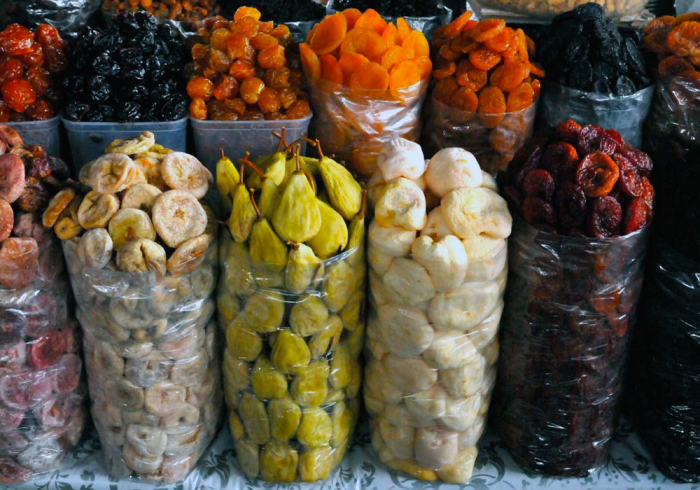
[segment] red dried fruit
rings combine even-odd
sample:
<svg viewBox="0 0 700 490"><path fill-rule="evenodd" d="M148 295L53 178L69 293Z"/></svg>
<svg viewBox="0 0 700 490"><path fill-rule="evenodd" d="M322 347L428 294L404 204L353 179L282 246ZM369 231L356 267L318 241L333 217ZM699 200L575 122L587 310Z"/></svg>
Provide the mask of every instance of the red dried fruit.
<svg viewBox="0 0 700 490"><path fill-rule="evenodd" d="M4 457L0 457L0 483L7 484L15 484L23 482L31 478L33 472L17 464L12 458L2 456Z"/></svg>
<svg viewBox="0 0 700 490"><path fill-rule="evenodd" d="M624 146L619 146L617 152L623 155L645 176L649 175L653 167L653 163L649 155L642 151L629 145L622 145Z"/></svg>
<svg viewBox="0 0 700 490"><path fill-rule="evenodd" d="M14 225L14 214L13 210L11 206L8 202L1 198L0 199L0 242L1 242L8 238L12 232Z"/></svg>
<svg viewBox="0 0 700 490"><path fill-rule="evenodd" d="M583 224L585 217L586 206L587 200L584 192L579 186L572 182L565 182L559 188L556 193L555 204L555 209L557 213L560 224L566 228L576 228Z"/></svg>
<svg viewBox="0 0 700 490"><path fill-rule="evenodd" d="M43 96L52 85L51 77L48 71L40 67L33 67L28 70L26 76L27 81L30 83L35 90L37 96L39 97Z"/></svg>
<svg viewBox="0 0 700 490"><path fill-rule="evenodd" d="M0 287L7 289L18 289L32 282L36 276L38 268L38 259L39 255L36 240L29 238L19 238L11 237L0 243L0 283Z"/></svg>
<svg viewBox="0 0 700 490"><path fill-rule="evenodd" d="M53 108L49 102L44 99L38 99L36 102L27 107L25 113L30 119L35 121L51 119L55 116L55 112Z"/></svg>
<svg viewBox="0 0 700 490"><path fill-rule="evenodd" d="M512 162L513 168L517 169L516 176L516 183L518 186L522 186L526 176L530 171L538 167L544 152L545 146L540 144L528 147L529 153L522 161L522 164L519 157L520 151L517 152ZM516 163L516 158L518 159Z"/></svg>
<svg viewBox="0 0 700 490"><path fill-rule="evenodd" d="M20 57L21 61L26 65L32 67L39 67L43 66L45 61L43 51L39 44L34 44L31 49L30 52Z"/></svg>
<svg viewBox="0 0 700 490"><path fill-rule="evenodd" d="M555 191L555 182L551 173L542 169L535 169L528 172L525 177L523 184L523 189L526 196L539 197L547 201L551 201Z"/></svg>
<svg viewBox="0 0 700 490"><path fill-rule="evenodd" d="M62 356L57 367L57 374L55 380L55 390L57 393L66 394L70 393L76 390L79 384L82 367L82 363L79 357L74 354L66 354Z"/></svg>
<svg viewBox="0 0 700 490"><path fill-rule="evenodd" d="M590 234L596 238L606 238L618 234L622 221L623 214L621 205L616 199L610 196L603 196L593 200L592 208L588 216L588 230Z"/></svg>
<svg viewBox="0 0 700 490"><path fill-rule="evenodd" d="M652 214L650 206L645 199L640 197L632 200L628 205L626 210L623 230L623 234L627 235L643 228L651 221Z"/></svg>
<svg viewBox="0 0 700 490"><path fill-rule="evenodd" d="M522 214L526 222L532 225L543 224L554 226L557 220L555 211L551 205L541 198L528 196L523 199L522 206Z"/></svg>
<svg viewBox="0 0 700 490"><path fill-rule="evenodd" d="M48 203L51 197L49 190L43 181L35 177L27 177L25 181L25 186L22 195L17 199L16 204L22 211L29 212L36 212L45 207Z"/></svg>
<svg viewBox="0 0 700 490"><path fill-rule="evenodd" d="M58 330L53 330L46 335L28 344L28 356L30 365L37 369L47 369L55 365L61 358L65 352L65 340L62 333Z"/></svg>
<svg viewBox="0 0 700 490"><path fill-rule="evenodd" d="M44 48L43 53L46 61L45 65L49 72L53 74L63 72L67 67L68 62L65 49L48 46Z"/></svg>
<svg viewBox="0 0 700 490"><path fill-rule="evenodd" d="M607 196L613 189L619 178L620 172L619 167L610 156L602 152L593 152L585 156L579 164L576 176L576 183L583 189L587 196L592 197L598 197Z"/></svg>
<svg viewBox="0 0 700 490"><path fill-rule="evenodd" d="M617 149L618 145L605 131L601 126L590 124L586 124L581 129L578 136L577 145L582 154L586 154L598 151L611 155L614 154Z"/></svg>
<svg viewBox="0 0 700 490"><path fill-rule="evenodd" d="M16 409L23 410L31 409L48 398L52 391L53 383L50 374L46 372L38 371L40 372L25 372L4 376L0 378L0 398L6 405Z"/></svg>
<svg viewBox="0 0 700 490"><path fill-rule="evenodd" d="M41 24L34 30L34 35L36 39L43 47L52 46L57 47L61 47L65 44L63 40L60 35L59 31L53 26L49 24Z"/></svg>
<svg viewBox="0 0 700 490"><path fill-rule="evenodd" d="M517 209L520 209L522 205L523 197L520 191L514 186L507 186L503 188L502 193L505 199L513 206Z"/></svg>
<svg viewBox="0 0 700 490"><path fill-rule="evenodd" d="M5 58L4 61L0 62L0 85L4 84L11 80L21 78L24 73L25 67L23 63L17 59L13 58Z"/></svg>
<svg viewBox="0 0 700 490"><path fill-rule="evenodd" d="M0 198L11 204L21 196L25 187L25 168L21 159L13 154L7 153L0 156Z"/></svg>
<svg viewBox="0 0 700 490"><path fill-rule="evenodd" d="M555 129L557 136L567 142L573 144L577 144L579 135L582 128L580 124L572 119L561 122L557 124Z"/></svg>
<svg viewBox="0 0 700 490"><path fill-rule="evenodd" d="M630 197L638 197L642 195L643 190L643 177L640 176L637 170L626 157L618 153L617 153L612 157L618 165L620 171L619 188L624 194Z"/></svg>
<svg viewBox="0 0 700 490"><path fill-rule="evenodd" d="M24 412L20 411L17 411L3 407L0 411L0 427L3 427L3 431L10 429L17 429L21 423L24 418ZM18 347L12 346L16 349Z"/></svg>
<svg viewBox="0 0 700 490"><path fill-rule="evenodd" d="M577 168L579 159L579 155L574 146L565 142L557 142L547 146L541 160L541 167L546 170L555 175L557 175L560 168Z"/></svg>
<svg viewBox="0 0 700 490"><path fill-rule="evenodd" d="M40 426L47 430L54 428L66 426L69 418L72 414L72 410L76 407L74 397L63 396L65 397L53 398L46 401L39 407L34 410Z"/></svg>
<svg viewBox="0 0 700 490"><path fill-rule="evenodd" d="M0 52L9 56L19 56L30 53L34 44L34 38L32 32L28 29L18 24L12 24L0 33Z"/></svg>

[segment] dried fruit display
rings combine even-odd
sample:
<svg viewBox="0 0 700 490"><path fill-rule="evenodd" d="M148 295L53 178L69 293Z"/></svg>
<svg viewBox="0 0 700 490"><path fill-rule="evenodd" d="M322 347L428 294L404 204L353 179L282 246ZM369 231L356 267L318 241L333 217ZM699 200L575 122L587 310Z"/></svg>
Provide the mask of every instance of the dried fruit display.
<svg viewBox="0 0 700 490"><path fill-rule="evenodd" d="M171 121L181 119L187 115L187 98L182 74L187 53L173 26L169 24L159 24L154 16L144 12L116 14L109 29L96 30L86 26L82 28L72 49L69 68L70 76L65 77L63 85L68 101L64 114L71 121L108 122Z"/></svg>
<svg viewBox="0 0 700 490"><path fill-rule="evenodd" d="M303 22L316 21L322 18L326 15L326 9L321 3L313 0L228 0L224 4L222 14L227 18L232 18L235 12L238 8L247 6L252 7L260 11L262 18L269 19L277 23Z"/></svg>
<svg viewBox="0 0 700 490"><path fill-rule="evenodd" d="M332 5L334 9L339 10L354 9L362 11L369 9L373 9L379 12L381 15L393 17L428 17L441 15L444 11L438 6L438 2L427 2L420 0L334 0Z"/></svg>
<svg viewBox="0 0 700 490"><path fill-rule="evenodd" d="M294 143L285 152L283 139L279 152L250 161L247 157L241 160L241 172L223 155L217 166L217 181L222 199L231 211L221 249L222 275L217 303L219 322L225 334L224 388L239 467L246 476L273 482L316 481L327 478L343 459L351 440L358 413L362 373L358 357L364 345L365 223L365 201L361 187L343 166L321 153L319 159L302 157Z"/></svg>
<svg viewBox="0 0 700 490"><path fill-rule="evenodd" d="M218 14L220 9L216 0L108 0L104 0L101 7L104 11L113 13L145 11L153 15L158 19L168 19L177 21L192 22L198 21Z"/></svg>
<svg viewBox="0 0 700 490"><path fill-rule="evenodd" d="M193 61L189 67L190 77L186 90L192 99L189 108L191 117L197 119L222 120L256 120L303 119L311 114L310 104L306 99L306 89L296 45L288 27L284 25L275 25L272 21L260 22L261 13L256 8L242 7L237 10L233 21L227 21L222 17L208 18L198 30L203 39L192 47L191 52Z"/></svg>
<svg viewBox="0 0 700 490"><path fill-rule="evenodd" d="M617 423L631 331L634 325L643 276L643 264L654 203L654 190L647 178L653 164L647 155L625 143L617 132L569 120L559 124L553 133L536 134L517 154L503 178L503 192L518 220L511 240L510 273L502 330L502 353L497 390L497 418L504 441L517 463L531 471L558 476L587 476L607 462L611 437Z"/></svg>
<svg viewBox="0 0 700 490"><path fill-rule="evenodd" d="M645 27L643 44L645 49L656 56L658 62L656 96L647 125L652 136L660 140L658 146L663 146L667 137L672 135L685 145L697 145L700 141L700 132L696 123L700 117L700 104L698 94L700 90L700 48L697 47L700 42L700 14L690 13L676 17L665 16L655 19Z"/></svg>
<svg viewBox="0 0 700 490"><path fill-rule="evenodd" d="M462 147L472 151L484 169L494 175L500 170L504 170L517 151L532 133L541 83L539 78L544 76L542 69L530 60L535 48L534 43L522 30L509 27L501 19L490 19L479 22L471 19L472 12L467 11L450 24L437 30L433 42L434 68L432 78L432 87L423 134L423 142L429 155L447 147Z"/></svg>
<svg viewBox="0 0 700 490"><path fill-rule="evenodd" d="M47 155L41 147L25 146L20 136L10 127L0 125L0 275L0 417L3 421L0 432L0 484L20 483L45 472L59 468L64 456L79 440L85 424L85 386L81 381L82 375L79 330L70 310L70 287L65 273L61 250L49 229L42 225L41 212L68 174L68 169L63 162Z"/></svg>
<svg viewBox="0 0 700 490"><path fill-rule="evenodd" d="M368 231L371 299L367 335L368 360L365 379L365 404L371 417L372 442L383 464L423 480L464 484L470 479L477 455L476 445L484 430L491 394L496 378L496 363L499 353L497 333L503 306L502 297L506 280L507 243L512 221L505 200L499 196L493 178L482 170L472 154L460 148L442 149L426 164L420 145L403 139L387 142L378 161L378 171L370 183L370 193L375 203L375 216Z"/></svg>
<svg viewBox="0 0 700 490"><path fill-rule="evenodd" d="M59 78L67 67L66 44L56 29L49 24L42 24L32 31L18 24L12 24L0 33L0 123L44 120L52 118L61 110L61 95L59 89Z"/></svg>
<svg viewBox="0 0 700 490"><path fill-rule="evenodd" d="M107 469L117 479L131 476L170 483L180 481L190 473L216 433L220 416L221 394L219 389L220 369L217 346L213 293L217 277L217 221L212 209L201 203L213 180L208 170L190 154L170 151L156 144L152 133L147 132L134 139L113 141L104 155L82 169L81 180L93 189L84 196L76 194L57 197L43 217L49 225L60 207L73 209L64 228L69 231L62 237L71 280L78 304L77 315L83 330L93 417L104 449Z"/></svg>
<svg viewBox="0 0 700 490"><path fill-rule="evenodd" d="M399 136L418 141L420 130L420 113L432 67L429 44L423 33L414 29L401 17L395 23L387 23L373 8L362 13L354 9L348 9L328 16L313 28L304 44L299 45L305 71L310 83L315 116L316 135L325 143L328 151L349 164L353 171L365 178L371 177L376 169L376 160L385 141Z"/></svg>
<svg viewBox="0 0 700 490"><path fill-rule="evenodd" d="M530 17L549 18L556 16L569 11L583 4L575 0L566 0L561 2L553 0L539 0L535 1L527 0L480 0L479 4L485 7L522 14ZM647 4L645 0L599 0L596 4L600 5L605 15L617 18L637 14L642 12Z"/></svg>

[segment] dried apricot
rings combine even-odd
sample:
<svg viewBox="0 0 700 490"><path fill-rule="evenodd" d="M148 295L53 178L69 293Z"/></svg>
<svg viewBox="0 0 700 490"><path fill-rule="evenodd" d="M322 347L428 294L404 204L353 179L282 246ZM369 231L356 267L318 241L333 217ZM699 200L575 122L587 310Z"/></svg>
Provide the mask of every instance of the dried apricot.
<svg viewBox="0 0 700 490"><path fill-rule="evenodd" d="M353 8L348 8L341 12L346 17L347 25L347 30L354 28L355 25L358 19L361 17L362 13L359 9Z"/></svg>
<svg viewBox="0 0 700 490"><path fill-rule="evenodd" d="M422 56L430 56L430 48L427 40L422 32L414 30L403 40L402 46L408 58L410 59Z"/></svg>
<svg viewBox="0 0 700 490"><path fill-rule="evenodd" d="M402 17L399 17L396 22L398 32L399 32L402 42L406 39L406 38L413 30L406 20Z"/></svg>
<svg viewBox="0 0 700 490"><path fill-rule="evenodd" d="M536 97L532 86L528 83L522 83L508 94L506 107L508 112L517 112L525 109L531 106L534 102Z"/></svg>
<svg viewBox="0 0 700 490"><path fill-rule="evenodd" d="M483 89L479 95L479 103L478 110L485 125L490 128L496 127L503 119L506 109L506 103L504 94L498 87L490 86Z"/></svg>
<svg viewBox="0 0 700 490"><path fill-rule="evenodd" d="M471 18L473 14L471 11L466 11L458 17L445 27L444 34L448 37L454 37L458 35L462 30Z"/></svg>
<svg viewBox="0 0 700 490"><path fill-rule="evenodd" d="M529 62L529 55L527 39L528 39L526 35L522 29L516 29L515 34L516 46L518 50L518 55L520 60L524 62Z"/></svg>
<svg viewBox="0 0 700 490"><path fill-rule="evenodd" d="M632 197L640 197L644 190L643 177L638 172L635 166L624 156L618 153L613 156L614 160L618 165L620 171L619 186L620 190L626 195Z"/></svg>
<svg viewBox="0 0 700 490"><path fill-rule="evenodd" d="M613 196L603 196L593 200L593 205L588 217L588 231L596 238L606 238L614 235L618 233L622 222L622 208L619 202Z"/></svg>
<svg viewBox="0 0 700 490"><path fill-rule="evenodd" d="M438 81L433 90L432 96L439 102L444 104L449 105L452 95L461 87L454 78L450 77Z"/></svg>
<svg viewBox="0 0 700 490"><path fill-rule="evenodd" d="M344 80L349 80L351 74L357 70L364 65L370 63L370 60L362 54L354 53L346 53L341 56L339 60L339 64L341 69L343 73Z"/></svg>
<svg viewBox="0 0 700 490"><path fill-rule="evenodd" d="M539 63L534 63L530 62L529 65L529 70L530 74L541 78L545 77L545 72L544 70Z"/></svg>
<svg viewBox="0 0 700 490"><path fill-rule="evenodd" d="M526 196L522 202L522 212L524 220L528 223L534 226L545 224L552 226L556 224L556 213L551 204L550 204L540 197Z"/></svg>
<svg viewBox="0 0 700 490"><path fill-rule="evenodd" d="M555 180L551 173L543 169L533 169L526 174L523 184L523 189L526 196L540 197L546 201L550 202L554 196L555 188Z"/></svg>
<svg viewBox="0 0 700 490"><path fill-rule="evenodd" d="M653 19L645 26L643 30L645 34L661 31L668 31L675 24L676 18L672 16L663 16Z"/></svg>
<svg viewBox="0 0 700 490"><path fill-rule="evenodd" d="M388 88L390 77L388 72L378 63L371 62L362 66L350 76L348 85L351 91L358 94L361 94L367 91L384 91Z"/></svg>
<svg viewBox="0 0 700 490"><path fill-rule="evenodd" d="M474 91L466 87L459 87L452 95L449 100L449 105L456 109L466 112L475 113L478 107L478 98Z"/></svg>
<svg viewBox="0 0 700 490"><path fill-rule="evenodd" d="M309 40L309 45L317 55L327 54L332 52L342 44L347 32L347 18L341 13L336 13L326 17L315 27L313 37Z"/></svg>
<svg viewBox="0 0 700 490"><path fill-rule="evenodd" d="M620 176L620 169L613 159L608 154L598 151L587 154L580 162L577 171L576 179L577 183L589 197L598 197L607 196L612 191Z"/></svg>
<svg viewBox="0 0 700 490"><path fill-rule="evenodd" d="M584 191L577 185L571 182L565 182L560 186L556 192L555 201L555 208L561 225L567 228L574 228L582 225L585 218L586 205L587 201Z"/></svg>
<svg viewBox="0 0 700 490"><path fill-rule="evenodd" d="M515 31L509 27L505 27L499 34L491 38L484 41L484 46L492 51L500 53L508 49L515 40Z"/></svg>
<svg viewBox="0 0 700 490"><path fill-rule="evenodd" d="M475 41L479 42L483 42L496 36L504 30L505 26L505 21L502 19L487 19L480 22L472 29L469 32L470 37Z"/></svg>
<svg viewBox="0 0 700 490"><path fill-rule="evenodd" d="M491 74L490 83L505 92L508 92L515 89L521 85L524 79L528 77L529 73L529 66L524 63L518 62L510 62L499 67Z"/></svg>
<svg viewBox="0 0 700 490"><path fill-rule="evenodd" d="M355 27L353 30L349 31L341 45L341 56L350 53L354 53L361 54L372 61L379 60L386 50L386 44L380 33L368 28Z"/></svg>
<svg viewBox="0 0 700 490"><path fill-rule="evenodd" d="M663 56L671 53L671 52L667 45L666 40L668 35L666 31L653 31L647 34L646 34L643 40L644 47L648 50L657 54L658 55Z"/></svg>
<svg viewBox="0 0 700 490"><path fill-rule="evenodd" d="M324 54L319 57L319 61L321 66L321 77L325 80L337 84L343 84L343 72L337 59L332 54Z"/></svg>
<svg viewBox="0 0 700 490"><path fill-rule="evenodd" d="M382 33L382 37L385 41L387 47L392 46L399 45L403 42L400 34L397 28L394 24L388 23Z"/></svg>
<svg viewBox="0 0 700 490"><path fill-rule="evenodd" d="M677 26L672 29L667 38L667 45L673 54L680 56L700 56L700 22L694 22L686 21Z"/></svg>
<svg viewBox="0 0 700 490"><path fill-rule="evenodd" d="M406 60L395 65L391 71L389 79L389 87L394 97L400 99L402 96L401 90L416 84L421 81L421 71L417 64L410 60Z"/></svg>
<svg viewBox="0 0 700 490"><path fill-rule="evenodd" d="M365 11L357 20L354 27L355 29L364 28L370 29L376 32L381 35L386 27L387 23L376 10L370 8Z"/></svg>
<svg viewBox="0 0 700 490"><path fill-rule="evenodd" d="M261 12L257 9L253 7L248 7L242 6L244 7L239 7L236 11L234 15L234 21L238 21L246 17L252 17L255 21L259 21L261 17Z"/></svg>
<svg viewBox="0 0 700 490"><path fill-rule="evenodd" d="M421 79L428 79L432 73L433 67L432 62L429 57L425 56L421 56L413 59L413 60L419 67L421 71Z"/></svg>
<svg viewBox="0 0 700 490"><path fill-rule="evenodd" d="M313 82L321 78L321 65L318 57L308 44L304 43L299 45L301 59L307 74Z"/></svg>
<svg viewBox="0 0 700 490"><path fill-rule="evenodd" d="M501 55L486 48L479 48L469 53L469 59L473 67L484 71L488 71L497 65L501 60Z"/></svg>
<svg viewBox="0 0 700 490"><path fill-rule="evenodd" d="M407 58L402 48L399 46L394 45L389 48L382 56L380 65L381 64L386 70L390 71L393 66Z"/></svg>
<svg viewBox="0 0 700 490"><path fill-rule="evenodd" d="M661 61L658 66L658 71L660 76L666 78L671 78L686 71L694 69L693 65L685 58L677 56L668 56Z"/></svg>
<svg viewBox="0 0 700 490"><path fill-rule="evenodd" d="M457 67L456 76L458 84L477 92L487 85L488 80L488 76L487 72L474 68L469 61L470 60L466 60L461 60Z"/></svg>
<svg viewBox="0 0 700 490"><path fill-rule="evenodd" d="M578 166L579 156L575 147L568 143L564 142L557 142L548 145L545 150L541 160L540 167L557 176L558 180L566 180L558 177L568 177L568 175L564 176L563 173L568 173L569 169L573 169L573 175Z"/></svg>
<svg viewBox="0 0 700 490"><path fill-rule="evenodd" d="M455 74L457 69L456 63L452 61L445 61L439 59L436 65L432 75L435 80L441 80L445 78L449 77Z"/></svg>

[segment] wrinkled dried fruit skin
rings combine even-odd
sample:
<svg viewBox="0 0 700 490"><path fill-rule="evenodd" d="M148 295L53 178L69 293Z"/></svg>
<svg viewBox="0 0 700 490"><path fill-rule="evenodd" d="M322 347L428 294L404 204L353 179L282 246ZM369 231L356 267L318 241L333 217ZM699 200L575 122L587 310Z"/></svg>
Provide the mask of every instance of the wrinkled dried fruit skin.
<svg viewBox="0 0 700 490"><path fill-rule="evenodd" d="M598 197L607 196L612 190L619 179L620 171L618 166L612 158L605 154L600 152L593 152L585 156L579 164L576 177L577 183L589 197Z"/></svg>

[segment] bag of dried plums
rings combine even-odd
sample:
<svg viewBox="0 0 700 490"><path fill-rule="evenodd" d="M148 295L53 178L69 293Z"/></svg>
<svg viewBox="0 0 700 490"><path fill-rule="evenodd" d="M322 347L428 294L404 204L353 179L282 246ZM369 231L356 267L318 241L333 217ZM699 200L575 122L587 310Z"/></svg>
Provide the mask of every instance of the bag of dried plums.
<svg viewBox="0 0 700 490"><path fill-rule="evenodd" d="M653 163L647 155L626 143L617 132L569 120L559 124L553 132L536 134L514 157L500 184L516 218L509 251L510 269L502 327L496 418L505 443L517 463L531 471L558 476L587 476L607 462L610 441L617 421L631 329L635 323L637 302L641 291L648 230L653 211L654 190L647 179Z"/></svg>

